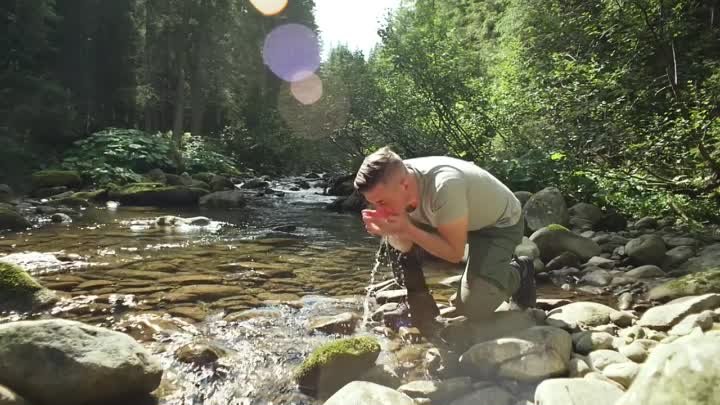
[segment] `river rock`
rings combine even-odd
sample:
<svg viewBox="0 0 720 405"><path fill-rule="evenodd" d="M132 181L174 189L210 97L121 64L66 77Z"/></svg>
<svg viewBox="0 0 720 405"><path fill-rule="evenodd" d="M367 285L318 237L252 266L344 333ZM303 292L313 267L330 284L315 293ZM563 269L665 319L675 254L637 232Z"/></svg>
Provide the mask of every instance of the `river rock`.
<svg viewBox="0 0 720 405"><path fill-rule="evenodd" d="M205 343L195 342L193 343L187 344L177 349L175 353L176 358L181 362L201 367L212 366L223 355L223 351Z"/></svg>
<svg viewBox="0 0 720 405"><path fill-rule="evenodd" d="M627 392L614 405L635 405L639 404L668 405L682 404L687 405L715 405L720 397L720 385L716 382L720 381L720 336L704 336L693 338L685 343L673 343L657 347L650 355Z"/></svg>
<svg viewBox="0 0 720 405"><path fill-rule="evenodd" d="M214 175L210 180L209 184L211 192L216 192L235 189L235 186L231 180L224 176L218 175Z"/></svg>
<svg viewBox="0 0 720 405"><path fill-rule="evenodd" d="M622 293L618 299L618 309L623 310L627 310L631 308L633 304L634 300L634 298L633 294L629 292L624 292L626 293Z"/></svg>
<svg viewBox="0 0 720 405"><path fill-rule="evenodd" d="M397 390L413 398L428 398L435 403L444 403L453 399L460 397L464 395L472 390L472 382L470 377L457 377L439 381L425 380L413 381L404 385L400 386Z"/></svg>
<svg viewBox="0 0 720 405"><path fill-rule="evenodd" d="M695 255L695 248L688 246L678 246L667 251L665 258L663 262L663 267L667 269L675 267L680 265L684 263L689 259Z"/></svg>
<svg viewBox="0 0 720 405"><path fill-rule="evenodd" d="M689 274L674 280L659 285L651 289L648 293L648 299L653 300L667 300L687 296L711 293L720 293L720 267L715 271L708 271Z"/></svg>
<svg viewBox="0 0 720 405"><path fill-rule="evenodd" d="M525 214L526 222L531 231L535 231L552 224L558 224L564 226L569 225L569 215L567 206L564 198L559 190L554 187L548 187L536 193L528 200L523 209Z"/></svg>
<svg viewBox="0 0 720 405"><path fill-rule="evenodd" d="M658 220L653 217L643 217L634 224L635 229L654 229L658 227Z"/></svg>
<svg viewBox="0 0 720 405"><path fill-rule="evenodd" d="M51 221L54 223L70 223L72 222L72 218L68 215L63 213L56 213L51 216Z"/></svg>
<svg viewBox="0 0 720 405"><path fill-rule="evenodd" d="M33 173L31 177L32 184L34 188L43 188L64 186L69 187L75 187L82 184L82 180L78 172L74 171L48 170Z"/></svg>
<svg viewBox="0 0 720 405"><path fill-rule="evenodd" d="M630 386L640 370L640 366L630 360L629 362L612 364L608 365L602 372L605 376L626 388Z"/></svg>
<svg viewBox="0 0 720 405"><path fill-rule="evenodd" d="M613 345L613 336L605 332L587 331L584 331L573 334L572 336L575 352L582 354L587 354L592 351L604 349L611 349Z"/></svg>
<svg viewBox="0 0 720 405"><path fill-rule="evenodd" d="M532 234L530 238L539 248L542 260L546 262L566 251L574 253L582 259L586 260L601 253L601 249L599 245L590 239L583 237L572 232L561 226L555 225L551 225L540 229Z"/></svg>
<svg viewBox="0 0 720 405"><path fill-rule="evenodd" d="M651 308L643 314L638 323L638 325L661 331L667 331L688 315L701 312L710 309L714 309L720 306L720 294L705 294L705 295L686 297L676 299L664 305Z"/></svg>
<svg viewBox="0 0 720 405"><path fill-rule="evenodd" d="M647 357L648 352L644 345L639 342L635 341L619 348L618 352L626 357L630 360L634 362L640 363L644 362Z"/></svg>
<svg viewBox="0 0 720 405"><path fill-rule="evenodd" d="M581 282L585 283L592 286L603 287L609 285L613 279L613 275L606 270L599 269L590 272L586 274L582 277Z"/></svg>
<svg viewBox="0 0 720 405"><path fill-rule="evenodd" d="M201 195L207 194L207 190L200 189L183 186L169 186L158 183L133 183L118 189L111 190L108 195L110 200L119 202L124 205L131 206L153 206L162 207L185 206L196 206Z"/></svg>
<svg viewBox="0 0 720 405"><path fill-rule="evenodd" d="M638 265L645 265L650 264L661 265L665 259L666 247L662 238L654 234L647 234L631 240L625 245L625 253L630 259L634 263Z"/></svg>
<svg viewBox="0 0 720 405"><path fill-rule="evenodd" d="M537 405L564 405L575 404L612 405L623 395L623 391L616 386L606 382L592 379L580 378L561 378L557 379L551 379L543 381L536 389L534 398Z"/></svg>
<svg viewBox="0 0 720 405"><path fill-rule="evenodd" d="M24 230L31 227L31 223L18 213L16 211L4 208L0 208L0 231L6 230L19 231Z"/></svg>
<svg viewBox="0 0 720 405"><path fill-rule="evenodd" d="M592 227L596 225L603 217L603 213L600 208L594 205L587 203L580 202L576 204L569 208L568 212L570 216L575 217L581 218L587 221Z"/></svg>
<svg viewBox="0 0 720 405"><path fill-rule="evenodd" d="M625 311L618 311L611 313L610 318L611 322L612 322L619 327L624 328L622 327L627 327L631 326L634 321L638 319L638 317L632 313Z"/></svg>
<svg viewBox="0 0 720 405"><path fill-rule="evenodd" d="M624 230L627 226L627 219L621 214L615 211L606 213L600 221L595 226L594 230L599 231L618 232Z"/></svg>
<svg viewBox="0 0 720 405"><path fill-rule="evenodd" d="M380 352L380 344L372 337L354 337L331 341L315 349L312 353L296 370L293 377L298 384L301 392L323 398L329 396L373 367Z"/></svg>
<svg viewBox="0 0 720 405"><path fill-rule="evenodd" d="M688 315L681 321L670 329L668 333L669 335L680 336L684 336L690 334L694 329L699 327L703 331L709 331L713 326L713 318L714 312L711 310L706 310L700 313Z"/></svg>
<svg viewBox="0 0 720 405"><path fill-rule="evenodd" d="M407 295L407 292L404 288L400 290L389 290L378 292L376 295L376 302L381 305L390 302L399 302L404 300Z"/></svg>
<svg viewBox="0 0 720 405"><path fill-rule="evenodd" d="M572 349L572 340L569 334L561 329L547 326L537 326L513 334L509 336L477 344L472 347L460 357L460 365L470 375L482 378L498 376L526 381L531 381L561 375L567 372L567 367Z"/></svg>
<svg viewBox="0 0 720 405"><path fill-rule="evenodd" d="M44 288L39 284L21 267L13 264L0 261L0 312L7 311L35 311L49 307L59 300L53 291Z"/></svg>
<svg viewBox="0 0 720 405"><path fill-rule="evenodd" d="M530 257L534 259L540 257L540 251L537 245L527 237L523 236L522 242L515 248L515 255L519 257L525 256Z"/></svg>
<svg viewBox="0 0 720 405"><path fill-rule="evenodd" d="M573 302L568 299L560 299L542 298L538 298L536 303L536 307L543 310L547 311L567 305Z"/></svg>
<svg viewBox="0 0 720 405"><path fill-rule="evenodd" d="M363 381L370 382L394 389L400 386L403 382L391 365L385 364L377 364L357 378L358 381Z"/></svg>
<svg viewBox="0 0 720 405"><path fill-rule="evenodd" d="M309 326L311 330L329 334L342 334L349 335L353 333L360 319L355 313L350 312L346 312L333 316L323 316L314 318Z"/></svg>
<svg viewBox="0 0 720 405"><path fill-rule="evenodd" d="M548 271L552 271L557 270L568 267L577 267L581 264L581 260L575 253L569 252L563 252L558 256L554 258L548 262L545 268Z"/></svg>
<svg viewBox="0 0 720 405"><path fill-rule="evenodd" d="M659 267L655 265L644 265L635 268L625 273L623 276L638 279L659 277L665 277L666 273Z"/></svg>
<svg viewBox="0 0 720 405"><path fill-rule="evenodd" d="M211 193L200 198L199 202L201 207L210 208L241 208L245 207L247 203L244 195L241 191L235 190L231 190L229 191L220 191Z"/></svg>
<svg viewBox="0 0 720 405"><path fill-rule="evenodd" d="M0 385L0 405L28 405L24 398L14 392L8 388Z"/></svg>
<svg viewBox="0 0 720 405"><path fill-rule="evenodd" d="M415 401L410 397L400 392L384 386L370 382L360 381L353 381L344 386L324 402L324 405L417 405Z"/></svg>
<svg viewBox="0 0 720 405"><path fill-rule="evenodd" d="M161 380L162 370L160 363L138 343L126 334L69 320L51 319L52 320L22 321L0 325L0 380L35 404L56 404L59 398L70 404L111 402L124 398L148 394L157 388Z"/></svg>
<svg viewBox="0 0 720 405"><path fill-rule="evenodd" d="M582 328L586 328L603 325L610 323L610 315L617 310L602 304L591 302L575 302L553 310L548 313L547 324L572 331Z"/></svg>
<svg viewBox="0 0 720 405"><path fill-rule="evenodd" d="M678 268L680 270L687 273L701 272L714 270L718 268L718 263L720 263L720 243L716 243L708 246L699 251L697 256L690 259Z"/></svg>
<svg viewBox="0 0 720 405"><path fill-rule="evenodd" d="M537 325L537 321L533 315L526 311L496 311L481 323L473 322L463 322L453 323L446 327L443 332L443 336L457 345L464 348L468 348L475 344L508 336L521 332Z"/></svg>
<svg viewBox="0 0 720 405"><path fill-rule="evenodd" d="M608 365L612 364L628 362L629 361L626 357L616 351L604 349L590 352L587 357L591 367L595 370L601 371L605 369Z"/></svg>
<svg viewBox="0 0 720 405"><path fill-rule="evenodd" d="M574 353L571 358L568 365L568 375L571 377L576 377L580 378L592 371L588 363L586 358L584 356L580 356Z"/></svg>
<svg viewBox="0 0 720 405"><path fill-rule="evenodd" d="M515 399L512 394L500 387L492 385L494 386L484 387L474 392L456 399L448 404L451 405L476 405L480 404L487 405L511 405L515 403Z"/></svg>

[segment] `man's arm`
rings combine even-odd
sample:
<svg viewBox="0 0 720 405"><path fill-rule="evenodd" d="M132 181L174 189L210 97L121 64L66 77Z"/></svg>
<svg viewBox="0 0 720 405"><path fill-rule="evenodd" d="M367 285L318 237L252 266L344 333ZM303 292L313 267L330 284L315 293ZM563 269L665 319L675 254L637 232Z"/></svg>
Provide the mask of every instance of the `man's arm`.
<svg viewBox="0 0 720 405"><path fill-rule="evenodd" d="M438 235L426 231L410 223L406 236L411 241L435 256L452 263L458 263L463 259L467 240L468 224L468 217L465 216L457 220L443 225L438 225Z"/></svg>

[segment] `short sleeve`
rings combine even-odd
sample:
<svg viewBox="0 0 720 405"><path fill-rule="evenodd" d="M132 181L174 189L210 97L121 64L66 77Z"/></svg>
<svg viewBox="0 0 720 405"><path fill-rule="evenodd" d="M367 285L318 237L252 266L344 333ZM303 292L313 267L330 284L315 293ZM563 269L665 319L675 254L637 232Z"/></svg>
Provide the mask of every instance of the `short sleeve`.
<svg viewBox="0 0 720 405"><path fill-rule="evenodd" d="M433 211L435 218L435 226L443 225L460 219L468 215L467 190L465 180L461 177L452 177L446 179L439 184L436 193L433 204Z"/></svg>

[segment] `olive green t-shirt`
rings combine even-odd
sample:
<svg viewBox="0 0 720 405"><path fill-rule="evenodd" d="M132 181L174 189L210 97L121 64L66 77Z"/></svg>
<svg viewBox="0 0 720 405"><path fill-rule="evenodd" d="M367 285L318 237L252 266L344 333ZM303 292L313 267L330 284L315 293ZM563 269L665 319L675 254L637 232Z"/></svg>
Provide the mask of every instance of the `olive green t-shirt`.
<svg viewBox="0 0 720 405"><path fill-rule="evenodd" d="M431 156L404 160L405 164L414 172L418 180L419 194L419 205L409 216L412 220L435 227L455 221L465 216L469 219L469 231L490 227L500 228L515 225L521 217L521 204L510 189L487 171L470 162L454 158L439 156Z"/></svg>

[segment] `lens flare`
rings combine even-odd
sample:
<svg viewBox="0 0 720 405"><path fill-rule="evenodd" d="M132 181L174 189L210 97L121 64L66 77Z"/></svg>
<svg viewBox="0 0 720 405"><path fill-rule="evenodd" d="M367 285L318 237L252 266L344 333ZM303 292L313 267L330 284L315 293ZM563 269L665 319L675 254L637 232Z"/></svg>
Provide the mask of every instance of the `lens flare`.
<svg viewBox="0 0 720 405"><path fill-rule="evenodd" d="M288 4L288 0L250 0L250 3L261 13L266 16L273 16L278 14L282 12L286 8Z"/></svg>
<svg viewBox="0 0 720 405"><path fill-rule="evenodd" d="M341 83L332 83L315 79L313 74L311 78L297 82L285 83L278 96L278 109L283 119L295 136L308 140L329 139L336 135L336 131L344 128L348 121L350 106L348 89ZM294 89L302 88L308 90L301 93ZM306 104L307 101L312 101L317 98L313 103Z"/></svg>
<svg viewBox="0 0 720 405"><path fill-rule="evenodd" d="M315 104L322 97L323 91L323 87L322 80L316 75L312 73L302 72L298 75L305 78L292 82L290 86L290 90L296 100L305 105Z"/></svg>
<svg viewBox="0 0 720 405"><path fill-rule="evenodd" d="M279 26L272 30L265 39L263 50L263 60L273 73L282 79L289 82L304 79L320 67L320 48L317 36L311 29L302 25L293 23Z"/></svg>

